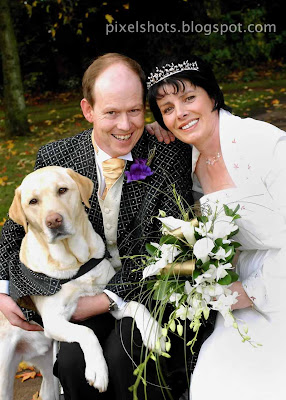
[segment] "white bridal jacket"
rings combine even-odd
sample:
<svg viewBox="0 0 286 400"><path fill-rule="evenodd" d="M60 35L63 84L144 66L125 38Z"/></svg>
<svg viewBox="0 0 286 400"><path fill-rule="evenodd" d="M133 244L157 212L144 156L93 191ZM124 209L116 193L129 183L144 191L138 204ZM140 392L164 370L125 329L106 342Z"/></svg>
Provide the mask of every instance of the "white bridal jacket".
<svg viewBox="0 0 286 400"><path fill-rule="evenodd" d="M211 206L227 204L233 210L239 203L241 219L236 220L240 230L235 239L242 244L237 266L237 271L245 291L253 301L254 307L234 311L234 315L242 327L248 325L248 334L253 341L262 345L255 348L247 342L243 343L237 330L231 327L225 327L223 318L218 315L214 332L203 345L199 355L198 362L191 380L190 395L192 400L203 400L207 399L218 400L254 400L285 399L284 381L286 374L286 343L285 339L286 321L286 133L270 124L249 118L242 119L222 109L219 115L219 126L222 155L228 170L237 188L215 192L201 197L200 202ZM194 190L203 193L195 174L193 174ZM193 147L193 172L199 156L198 150Z"/></svg>

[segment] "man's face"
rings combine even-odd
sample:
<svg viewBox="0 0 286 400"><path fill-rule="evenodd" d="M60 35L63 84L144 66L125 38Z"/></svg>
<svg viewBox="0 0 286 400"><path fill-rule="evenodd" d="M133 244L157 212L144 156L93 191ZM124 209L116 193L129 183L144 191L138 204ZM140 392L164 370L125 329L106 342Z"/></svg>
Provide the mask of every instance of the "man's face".
<svg viewBox="0 0 286 400"><path fill-rule="evenodd" d="M87 120L93 123L95 142L100 148L112 157L116 157L124 155L130 152L142 135L144 127L144 116L143 89L139 77L132 71L123 64L116 64L107 68L96 80L93 91L94 105L92 108L84 99L81 103L84 114ZM87 103L83 104L84 100Z"/></svg>

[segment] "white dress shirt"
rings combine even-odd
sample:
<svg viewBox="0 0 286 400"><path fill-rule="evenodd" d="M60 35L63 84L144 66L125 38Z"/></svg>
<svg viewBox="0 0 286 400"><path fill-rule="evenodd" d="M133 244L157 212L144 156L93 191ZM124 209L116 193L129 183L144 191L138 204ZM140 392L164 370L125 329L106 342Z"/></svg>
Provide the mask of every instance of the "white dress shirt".
<svg viewBox="0 0 286 400"><path fill-rule="evenodd" d="M98 199L101 209L103 217L105 235L107 243L107 248L111 256L110 260L113 266L118 269L121 265L119 257L119 252L117 246L117 226L123 180L123 173L109 190L104 200L101 197L105 188L105 180L103 174L102 162L112 158L112 157L99 148L97 144L93 142L95 149L95 154L97 167L99 187L98 192ZM116 302L119 309L123 308L126 304L122 298L107 289L103 290L110 298ZM134 160L130 151L128 154L118 157L119 158L128 161Z"/></svg>

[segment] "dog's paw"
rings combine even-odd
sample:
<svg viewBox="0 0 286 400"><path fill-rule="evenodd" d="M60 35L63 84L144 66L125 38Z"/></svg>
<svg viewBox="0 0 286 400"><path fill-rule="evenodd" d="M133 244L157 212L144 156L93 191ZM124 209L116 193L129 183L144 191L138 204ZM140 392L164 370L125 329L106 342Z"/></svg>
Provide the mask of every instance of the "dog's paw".
<svg viewBox="0 0 286 400"><path fill-rule="evenodd" d="M97 360L97 363L96 368L94 365L90 366L86 366L85 375L86 379L90 386L92 386L97 389L98 389L99 392L104 392L107 390L108 382L108 368L106 363L104 359L104 362L98 362Z"/></svg>

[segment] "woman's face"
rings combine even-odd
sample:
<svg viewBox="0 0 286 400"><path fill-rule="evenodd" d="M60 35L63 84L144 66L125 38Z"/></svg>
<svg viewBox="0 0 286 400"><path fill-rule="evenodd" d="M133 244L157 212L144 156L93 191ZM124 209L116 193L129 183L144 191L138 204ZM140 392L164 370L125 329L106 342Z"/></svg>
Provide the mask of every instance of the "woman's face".
<svg viewBox="0 0 286 400"><path fill-rule="evenodd" d="M215 133L218 133L219 120L217 111L212 111L214 106L214 100L210 98L205 90L199 86L195 87L189 81L184 80L185 89L180 83L180 90L176 93L173 86L169 84L165 85L159 89L157 103L163 117L164 122L167 128L180 140L186 143L195 145L196 147L201 145Z"/></svg>

